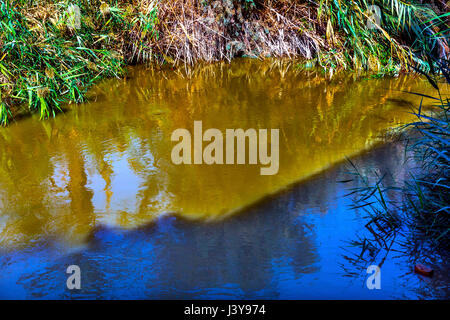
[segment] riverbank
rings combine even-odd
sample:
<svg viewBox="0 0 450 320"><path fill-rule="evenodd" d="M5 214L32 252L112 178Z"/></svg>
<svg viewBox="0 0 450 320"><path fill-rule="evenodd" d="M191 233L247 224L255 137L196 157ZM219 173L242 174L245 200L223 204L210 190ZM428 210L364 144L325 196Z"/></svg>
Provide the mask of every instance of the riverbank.
<svg viewBox="0 0 450 320"><path fill-rule="evenodd" d="M231 0L199 1L190 0L158 1L143 0L129 1L0 1L1 32L0 39L1 54L0 63L0 123L5 125L18 113L15 106L23 105L43 118L54 116L65 102L83 102L88 88L102 78L125 76L124 66L142 63L168 64L172 66L192 65L200 61L229 61L235 57L246 56L261 59L268 57L302 57L321 67L331 78L338 69L364 70L379 74L396 74L407 69L408 64L415 65L420 69L429 70L429 65L422 48L433 47L432 53L442 59L448 55L448 45L440 30L446 25L448 17L436 18L449 9L438 0L427 6L416 1L409 4L394 0L374 1L382 10L381 26L368 28L367 4L363 1L341 1L338 7L335 3L321 0L317 3L302 1Z"/></svg>

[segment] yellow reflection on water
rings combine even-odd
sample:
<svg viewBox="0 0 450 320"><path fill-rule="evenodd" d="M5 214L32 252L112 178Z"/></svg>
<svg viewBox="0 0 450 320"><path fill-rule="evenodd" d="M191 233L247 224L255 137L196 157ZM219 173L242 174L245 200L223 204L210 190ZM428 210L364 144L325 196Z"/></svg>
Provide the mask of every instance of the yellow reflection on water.
<svg viewBox="0 0 450 320"><path fill-rule="evenodd" d="M128 228L143 225L164 214L173 214L185 218L212 221L224 218L292 184L323 170L346 157L359 153L382 141L379 136L388 129L415 119L410 112L419 102L419 98L401 91L415 91L431 94L433 90L422 78L403 76L393 79L357 80L354 75L338 75L331 81L317 72L296 70L295 62L238 60L230 64L222 63L198 67L187 72L132 69L128 79L107 81L93 90L94 101L74 108L52 120L40 122L34 119L21 120L0 131L0 244L5 247L20 245L45 237L76 243L84 241L94 227L103 224ZM170 141L171 133L178 128L193 129L194 120L202 120L204 129L217 128L224 133L227 128L280 129L280 161L278 175L260 176L260 165L172 165L170 154L175 143Z"/></svg>

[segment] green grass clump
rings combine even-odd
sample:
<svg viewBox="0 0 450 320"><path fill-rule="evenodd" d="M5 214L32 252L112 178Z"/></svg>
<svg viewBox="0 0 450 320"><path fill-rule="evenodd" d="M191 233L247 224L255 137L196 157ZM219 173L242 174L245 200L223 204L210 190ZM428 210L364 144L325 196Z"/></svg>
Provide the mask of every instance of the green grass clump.
<svg viewBox="0 0 450 320"><path fill-rule="evenodd" d="M321 0L319 4L318 17L326 22L326 35L327 41L332 48L331 52L325 50L319 57L320 65L328 69L335 69L339 67L351 67L356 70L372 70L383 74L396 73L402 68L406 68L408 64L418 65L421 70L429 71L429 65L424 58L424 52L438 51L441 46L446 45L445 40L448 36L448 31L444 16L440 17L429 5L424 5L414 1L386 0L358 0L354 1L346 0ZM376 27L368 28L368 21L375 21L369 10L373 5L379 8L380 20ZM441 32L436 30L446 30Z"/></svg>
<svg viewBox="0 0 450 320"><path fill-rule="evenodd" d="M152 32L157 21L155 7L142 7L138 11L130 2L127 6L119 7L118 1L103 2L99 1L77 0L79 1L0 1L0 125L7 124L13 105L26 104L31 111L39 113L41 118L47 118L55 115L63 102L83 102L86 91L94 82L107 77L120 77L124 72L123 68L126 59L134 59L125 55L124 42L129 46L136 45L133 51L135 55L141 53L143 40L155 36ZM120 4L127 3L120 0Z"/></svg>

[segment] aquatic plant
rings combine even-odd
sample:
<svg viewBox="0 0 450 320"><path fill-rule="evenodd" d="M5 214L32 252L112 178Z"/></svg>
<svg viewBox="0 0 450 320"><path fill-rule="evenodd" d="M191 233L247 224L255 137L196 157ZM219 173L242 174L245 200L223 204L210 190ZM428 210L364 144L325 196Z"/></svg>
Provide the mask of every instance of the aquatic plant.
<svg viewBox="0 0 450 320"><path fill-rule="evenodd" d="M362 248L355 261L367 258L374 261L381 253L388 254L393 245L399 246L408 254L412 253L419 257L425 252L447 252L450 241L449 231L450 227L449 215L450 211L450 169L449 165L450 139L449 117L450 99L442 95L439 86L439 79L443 76L450 85L449 60L440 60L430 57L435 62L430 64L431 68L429 75L416 67L413 68L424 75L437 92L437 97L414 92L411 93L422 97L422 101L415 113L418 120L405 126L409 130L406 149L408 156L408 160L418 164L418 168L413 168L407 178L401 178L393 185L389 185L385 180L386 175L368 174L363 172L350 161L354 169L352 174L356 180L360 182L360 187L352 188L349 194L355 196L353 209L363 209L367 214L366 233L359 235L358 240L353 241L352 245ZM434 102L434 108L425 112L421 109L424 98ZM442 74L438 74L433 68L434 63L438 65ZM376 179L375 183L371 182Z"/></svg>

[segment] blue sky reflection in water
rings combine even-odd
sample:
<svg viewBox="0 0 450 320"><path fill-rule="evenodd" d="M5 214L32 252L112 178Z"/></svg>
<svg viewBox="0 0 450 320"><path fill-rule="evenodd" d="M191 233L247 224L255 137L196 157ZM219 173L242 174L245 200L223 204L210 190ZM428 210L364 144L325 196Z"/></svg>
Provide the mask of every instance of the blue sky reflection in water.
<svg viewBox="0 0 450 320"><path fill-rule="evenodd" d="M364 271L358 276L348 276L341 264L353 268L344 258L346 241L353 239L355 232L363 226L363 220L347 208L351 199L343 196L347 191L342 184L335 182L345 177L348 166L342 164L278 196L271 198L243 213L224 220L206 225L201 222L193 222L168 216L160 218L154 223L132 230L102 227L96 229L86 245L78 248L64 248L52 241L44 241L23 249L1 254L0 298L27 298L42 299L91 298L162 299L166 298L221 299L343 299L435 298L445 296L445 288L412 274L407 257L389 258L382 267L382 290L368 290L365 285ZM386 165L395 170L401 170L402 149L395 145L388 145L373 151L359 159L358 163L369 164L382 170ZM65 287L65 267L71 264L78 264L82 271L82 290L69 291Z"/></svg>

